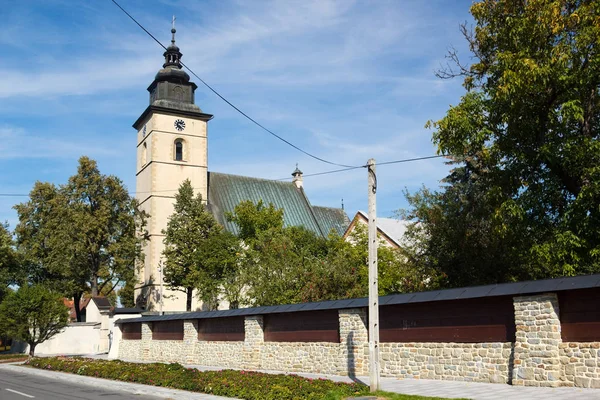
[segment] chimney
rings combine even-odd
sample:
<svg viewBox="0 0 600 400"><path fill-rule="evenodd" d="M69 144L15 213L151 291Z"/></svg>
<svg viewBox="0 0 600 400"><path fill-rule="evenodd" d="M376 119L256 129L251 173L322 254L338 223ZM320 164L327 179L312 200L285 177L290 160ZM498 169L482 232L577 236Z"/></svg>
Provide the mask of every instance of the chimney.
<svg viewBox="0 0 600 400"><path fill-rule="evenodd" d="M293 179L292 181L298 189L302 189L303 188L303 184L302 171L301 172L298 168L298 166L296 163L296 169L292 172Z"/></svg>

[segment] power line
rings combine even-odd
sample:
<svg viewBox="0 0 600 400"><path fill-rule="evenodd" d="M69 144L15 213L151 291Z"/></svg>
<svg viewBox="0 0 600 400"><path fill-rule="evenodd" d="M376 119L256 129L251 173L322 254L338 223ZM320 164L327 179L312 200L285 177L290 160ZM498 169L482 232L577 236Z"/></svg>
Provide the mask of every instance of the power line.
<svg viewBox="0 0 600 400"><path fill-rule="evenodd" d="M422 157L407 159L391 161L383 162L379 163L378 161L377 166L393 164L410 162L423 160L439 158L444 157L448 157L448 155L436 155L434 156L430 156Z"/></svg>
<svg viewBox="0 0 600 400"><path fill-rule="evenodd" d="M443 157L447 157L447 155L437 155L433 156L430 156L406 159L382 162L377 164L378 166L410 162L424 160L439 158ZM324 175L348 171L367 167L366 163L365 165L344 168L342 169L332 170L309 174L303 174L303 177L311 177ZM140 191L141 192L129 192L130 195L141 194L153 193L168 192L174 192L179 189L170 189L168 190ZM30 195L28 194L4 193L0 193L0 197L27 197ZM266 179L264 180L278 181L282 181L290 179L293 179L289 177L274 179ZM195 188L193 189L197 190L200 188Z"/></svg>
<svg viewBox="0 0 600 400"><path fill-rule="evenodd" d="M181 61L179 61L181 65L188 69L190 73L196 77L197 79L222 100L250 121L265 131L288 145L310 157L319 161L332 165L349 168L354 168L352 166L341 164L326 160L310 153L306 151L280 136L271 130L267 128L244 112L224 97L200 77L188 66ZM116 0L110 0L147 34L165 50L167 49L159 40L142 25L129 13L122 7L118 4Z"/></svg>

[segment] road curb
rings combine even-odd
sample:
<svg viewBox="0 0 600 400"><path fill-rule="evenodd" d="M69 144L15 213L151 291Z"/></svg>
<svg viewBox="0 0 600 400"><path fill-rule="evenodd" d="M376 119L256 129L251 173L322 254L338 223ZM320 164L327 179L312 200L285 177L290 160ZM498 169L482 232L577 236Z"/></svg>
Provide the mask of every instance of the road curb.
<svg viewBox="0 0 600 400"><path fill-rule="evenodd" d="M13 363L11 364L0 364L0 370L9 370L15 372L44 377L52 379L61 380L72 384L90 386L105 389L110 388L110 390L121 391L136 395L145 395L159 397L167 399L188 400L240 400L235 398L218 396L208 394L189 392L181 390L119 381L77 375L68 373L44 370L27 367L19 363Z"/></svg>

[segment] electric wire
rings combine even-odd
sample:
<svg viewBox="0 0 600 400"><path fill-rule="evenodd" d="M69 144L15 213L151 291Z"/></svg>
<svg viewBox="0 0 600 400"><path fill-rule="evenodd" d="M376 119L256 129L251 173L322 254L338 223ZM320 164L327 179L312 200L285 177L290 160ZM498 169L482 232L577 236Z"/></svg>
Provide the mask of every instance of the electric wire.
<svg viewBox="0 0 600 400"><path fill-rule="evenodd" d="M306 151L267 128L244 112L228 100L217 91L200 77L188 66L180 60L180 64L184 67L205 86L222 100L243 116L256 125L276 138L297 150L312 158L327 164L348 168L352 168L353 166L332 162L312 154ZM165 50L167 49L160 41L141 24L115 0L110 0L123 12L147 34Z"/></svg>

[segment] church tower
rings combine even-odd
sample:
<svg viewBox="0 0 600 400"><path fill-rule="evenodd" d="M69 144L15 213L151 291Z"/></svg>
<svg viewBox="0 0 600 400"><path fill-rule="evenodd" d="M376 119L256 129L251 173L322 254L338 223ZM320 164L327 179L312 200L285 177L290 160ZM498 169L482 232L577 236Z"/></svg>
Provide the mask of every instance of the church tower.
<svg viewBox="0 0 600 400"><path fill-rule="evenodd" d="M137 132L136 196L142 207L150 216L147 228L150 237L144 249L145 257L143 268L139 271L135 294L137 304L145 306L148 311L186 311L186 298L183 292L171 291L161 284L162 276L161 268L164 248L162 230L166 229L168 218L173 212L174 198L181 183L187 178L191 181L195 194L200 193L203 199L207 199L207 123L213 116L205 113L194 103L194 96L197 85L190 81L190 77L182 68L181 61L182 53L175 43L175 28L173 25L171 44L164 53L165 61L149 88L149 105L133 125ZM169 297L161 306L160 292Z"/></svg>

